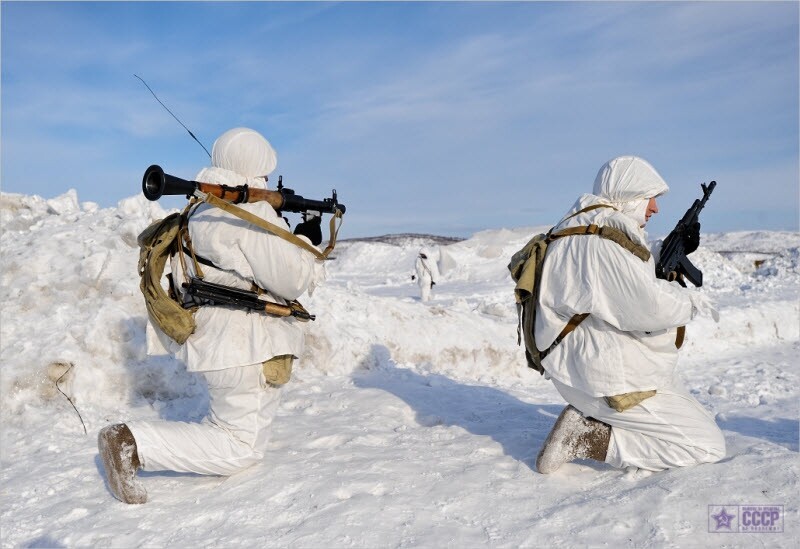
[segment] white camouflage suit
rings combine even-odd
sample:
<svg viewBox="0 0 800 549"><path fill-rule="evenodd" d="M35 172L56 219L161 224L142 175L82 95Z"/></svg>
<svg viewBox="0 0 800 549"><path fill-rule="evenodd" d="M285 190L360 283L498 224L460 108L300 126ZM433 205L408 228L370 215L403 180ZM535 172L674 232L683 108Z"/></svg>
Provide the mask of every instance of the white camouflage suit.
<svg viewBox="0 0 800 549"><path fill-rule="evenodd" d="M426 303L431 299L432 283L436 283L439 277L439 273L437 264L432 255L432 252L426 248L422 248L417 257L415 263L416 279L420 289L421 301Z"/></svg>
<svg viewBox="0 0 800 549"><path fill-rule="evenodd" d="M713 418L684 388L675 371L677 363L676 328L688 324L698 313L716 314L708 299L697 290L686 289L655 277L653 256L646 263L615 242L595 236L573 236L554 241L549 247L542 274L534 337L540 349L547 348L556 338L573 315L589 312L589 316L544 359L543 367L564 399L584 414L612 426L606 462L617 467L631 466L652 471L718 461L725 456L725 440ZM555 230L592 224L613 227L623 231L636 243L646 246L645 215L648 199L667 193L668 186L652 166L639 157L618 157L603 166L596 179L593 194L582 195ZM608 406L603 397L656 389L657 394L620 413ZM608 204L615 208L599 208L568 218L572 214L593 204Z"/></svg>
<svg viewBox="0 0 800 549"><path fill-rule="evenodd" d="M199 423L156 421L134 421L127 424L135 439L142 468L148 471L166 470L218 475L230 475L261 460L269 440L270 428L279 403L280 388L268 383L261 363L282 355L300 356L305 341L299 321L220 306L203 306L195 314L197 329L175 354L186 363L188 371L202 373L207 382L210 401L209 414ZM269 300L285 303L310 290L324 278L324 267L309 252L212 206L202 205L190 218L189 231L195 254L213 263L217 268L200 264L206 281L247 289L254 283L267 291ZM267 188L265 177L276 167L276 154L266 139L256 132L245 128L236 128L221 135L212 148L212 167L203 169L195 178L199 182ZM241 208L288 230L286 223L267 202L240 204ZM186 278L177 254L171 263L177 288ZM189 276L194 274L194 265L189 256L184 255Z"/></svg>

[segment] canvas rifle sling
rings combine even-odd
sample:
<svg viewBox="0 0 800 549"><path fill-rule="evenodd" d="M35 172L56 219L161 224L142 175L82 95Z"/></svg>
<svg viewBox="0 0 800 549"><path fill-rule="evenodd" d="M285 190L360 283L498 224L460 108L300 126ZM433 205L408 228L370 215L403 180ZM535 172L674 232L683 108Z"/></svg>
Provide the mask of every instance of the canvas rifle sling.
<svg viewBox="0 0 800 549"><path fill-rule="evenodd" d="M188 220L191 215L193 206L199 206L203 201L243 220L267 231L311 253L319 260L326 260L335 247L338 232L341 226L341 221L336 227L336 219L341 220L342 214L338 209L331 219L329 227L330 235L328 244L323 252L292 233L249 212L231 203L206 193L199 201L193 198L182 214L182 226L179 240L183 253L179 254L184 274L187 272L184 260L184 253L192 258L197 276L201 279L205 277L199 264L216 267L213 263L195 253L188 230ZM279 316L294 316L292 312L309 313L296 299L285 305L265 301L265 306L270 305L274 310L270 313ZM253 284L252 290L259 294L263 294L264 290Z"/></svg>

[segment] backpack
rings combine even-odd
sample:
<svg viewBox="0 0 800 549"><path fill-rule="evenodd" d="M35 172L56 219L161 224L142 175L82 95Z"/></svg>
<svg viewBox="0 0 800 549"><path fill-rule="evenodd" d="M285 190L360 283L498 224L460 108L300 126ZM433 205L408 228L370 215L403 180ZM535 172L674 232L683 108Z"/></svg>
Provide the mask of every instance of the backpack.
<svg viewBox="0 0 800 549"><path fill-rule="evenodd" d="M170 285L170 293L166 292L161 283L166 262L182 245L182 230L185 224L187 209L182 213L174 213L148 226L137 238L140 249L138 268L140 279L140 288L144 297L147 310L150 321L168 336L179 344L183 344L196 328L194 313L197 307L186 309L176 300L171 275L168 277Z"/></svg>
<svg viewBox="0 0 800 549"><path fill-rule="evenodd" d="M330 237L326 249L322 252L290 232L228 202L209 194L200 201L192 199L181 213L174 213L151 224L136 238L140 248L138 267L141 288L150 321L164 333L179 344L183 344L196 329L194 314L199 307L184 308L178 301L171 273L168 277L169 292L165 291L161 283L167 260L180 251L188 251L200 279L204 278L199 263L214 265L195 255L188 230L188 220L195 209L203 203L207 203L277 236L313 254L317 259L325 260L334 248L338 231L334 222L343 215L338 211L330 220ZM309 317L308 313L295 299L286 310L299 311L306 315L291 315ZM282 313L278 316L290 316Z"/></svg>
<svg viewBox="0 0 800 549"><path fill-rule="evenodd" d="M518 346L524 338L527 365L544 376L543 360L564 338L589 316L589 313L576 314L572 317L556 339L547 349L540 350L535 340L536 303L538 303L541 274L549 244L557 239L570 236L595 235L608 239L622 246L643 261L649 260L650 252L645 247L635 243L622 231L611 227L601 227L593 225L572 227L554 233L552 227L548 232L536 235L521 249L513 255L508 266L511 277L516 283L514 292L518 313ZM601 207L612 207L605 205L594 205L572 214L569 218L584 212Z"/></svg>

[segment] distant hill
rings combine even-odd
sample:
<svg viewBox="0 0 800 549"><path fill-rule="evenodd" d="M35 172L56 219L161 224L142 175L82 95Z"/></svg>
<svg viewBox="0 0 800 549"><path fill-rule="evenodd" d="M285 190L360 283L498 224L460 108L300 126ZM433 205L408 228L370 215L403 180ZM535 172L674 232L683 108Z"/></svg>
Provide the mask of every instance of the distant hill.
<svg viewBox="0 0 800 549"><path fill-rule="evenodd" d="M338 242L376 242L399 246L405 245L412 241L422 241L426 244L447 245L457 243L465 240L464 238L456 237L449 237L436 235L412 233L400 233L398 234L390 234L378 236L342 239Z"/></svg>

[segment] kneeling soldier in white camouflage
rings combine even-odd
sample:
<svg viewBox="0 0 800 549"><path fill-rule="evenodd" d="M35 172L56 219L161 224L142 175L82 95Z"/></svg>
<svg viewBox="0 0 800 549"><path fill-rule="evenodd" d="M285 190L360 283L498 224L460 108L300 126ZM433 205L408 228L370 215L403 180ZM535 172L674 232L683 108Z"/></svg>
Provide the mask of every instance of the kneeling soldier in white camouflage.
<svg viewBox="0 0 800 549"><path fill-rule="evenodd" d="M196 329L176 353L190 372L201 372L207 382L210 401L208 416L200 423L160 421L133 421L104 428L99 434L98 444L111 492L125 503L144 503L148 496L136 476L137 470L186 472L214 475L230 475L260 461L267 447L271 425L279 403L280 387L290 379L293 359L301 354L304 343L303 331L294 318L281 318L225 306L202 305L195 313ZM290 302L323 280L323 265L309 251L247 223L219 208L202 205L189 218L188 231L194 257L185 250L172 258L172 273L178 300L183 302L192 298L183 292L180 282L196 275L197 259L201 259L204 281L264 293L280 303ZM253 130L238 128L223 133L212 148L212 167L203 169L196 177L196 181L233 186L248 184L249 188L266 188L266 176L277 166L276 154L267 140ZM240 204L240 208L284 229L289 227L267 201ZM321 243L321 233L318 219L297 225L294 233L315 246Z"/></svg>
<svg viewBox="0 0 800 549"><path fill-rule="evenodd" d="M551 473L565 463L577 458L592 459L622 468L631 466L652 471L715 462L725 456L725 439L710 414L689 394L676 374L677 354L683 338L683 327L700 313L719 319L716 311L705 295L656 278L653 258L646 246L645 224L658 210L655 198L669 191L666 183L648 162L628 155L609 161L598 173L592 194L583 195L552 232L578 227L615 228L616 240L582 233L551 240L542 266L535 322L537 348L546 350L540 364L568 404L557 420L538 457L536 466L541 473ZM696 238L699 243L699 223Z"/></svg>

